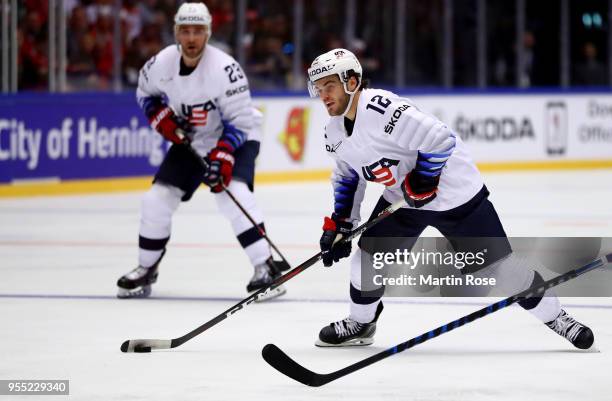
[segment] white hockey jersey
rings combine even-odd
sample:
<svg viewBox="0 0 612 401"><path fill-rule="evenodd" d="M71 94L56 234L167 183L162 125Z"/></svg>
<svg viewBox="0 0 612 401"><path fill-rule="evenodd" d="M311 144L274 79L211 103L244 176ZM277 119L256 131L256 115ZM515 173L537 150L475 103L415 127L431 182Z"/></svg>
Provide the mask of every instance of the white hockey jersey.
<svg viewBox="0 0 612 401"><path fill-rule="evenodd" d="M149 118L150 106L161 100L173 109L178 116L188 119L194 127L196 133L191 145L204 157L216 144L224 130L224 126L232 126L239 137L230 139L236 141L238 146L247 140L261 140L262 114L253 107L247 79L238 63L229 55L208 43L203 55L195 69L189 75L179 75L181 54L176 44L168 46L147 62L140 72L137 96L139 104Z"/></svg>
<svg viewBox="0 0 612 401"><path fill-rule="evenodd" d="M354 222L360 220L359 210L367 181L376 182L385 186L383 198L392 204L403 198L401 187L406 175L415 167L419 153L421 153L420 163L425 173L442 168L436 198L418 210L444 211L460 206L472 198L483 187L483 179L460 138L454 135L451 129L434 117L419 110L413 102L388 91L375 89L366 89L361 92L352 134L348 137L342 116L331 117L325 129L325 145L327 153L337 161L332 178L335 195L335 213Z"/></svg>

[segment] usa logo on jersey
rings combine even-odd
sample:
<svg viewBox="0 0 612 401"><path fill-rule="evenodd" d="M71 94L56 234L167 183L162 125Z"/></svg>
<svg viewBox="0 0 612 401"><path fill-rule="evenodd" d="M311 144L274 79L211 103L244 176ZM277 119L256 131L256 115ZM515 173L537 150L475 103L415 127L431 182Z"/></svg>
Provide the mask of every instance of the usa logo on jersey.
<svg viewBox="0 0 612 401"><path fill-rule="evenodd" d="M391 167L399 165L399 160L395 160L383 158L375 163L362 167L362 171L363 175L366 180L375 182L380 183L386 186L392 186L397 182L392 173Z"/></svg>
<svg viewBox="0 0 612 401"><path fill-rule="evenodd" d="M195 126L205 126L207 123L208 115L209 111L217 109L215 105L212 101L206 101L208 102L198 104L190 105L181 104L183 114L187 116L190 123Z"/></svg>

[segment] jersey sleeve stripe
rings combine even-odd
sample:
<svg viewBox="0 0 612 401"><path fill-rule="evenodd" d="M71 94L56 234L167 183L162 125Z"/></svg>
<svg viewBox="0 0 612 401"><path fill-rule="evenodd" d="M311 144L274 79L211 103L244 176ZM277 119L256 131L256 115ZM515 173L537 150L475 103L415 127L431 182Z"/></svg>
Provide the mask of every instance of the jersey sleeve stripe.
<svg viewBox="0 0 612 401"><path fill-rule="evenodd" d="M359 177L355 171L351 171L352 176L349 177L337 174L332 178L334 191L334 213L340 217L345 218L350 218L352 212L355 196L359 182Z"/></svg>
<svg viewBox="0 0 612 401"><path fill-rule="evenodd" d="M227 121L222 121L223 125L223 133L219 140L228 144L233 148L232 151L234 151L244 144L246 141L246 134Z"/></svg>

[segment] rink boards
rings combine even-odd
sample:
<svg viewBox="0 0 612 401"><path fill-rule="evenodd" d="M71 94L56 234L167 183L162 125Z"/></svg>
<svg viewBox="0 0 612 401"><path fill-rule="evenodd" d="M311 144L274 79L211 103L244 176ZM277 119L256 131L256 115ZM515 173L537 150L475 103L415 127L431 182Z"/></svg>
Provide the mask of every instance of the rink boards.
<svg viewBox="0 0 612 401"><path fill-rule="evenodd" d="M160 164L169 144L149 127L131 93L121 94L24 94L0 97L0 196L121 191L148 187L151 176ZM479 167L484 171L550 169L603 168L612 167L612 96L602 93L498 94L472 94L409 95L420 108L434 114L449 125L466 143ZM264 136L257 169L259 183L321 180L328 178L331 164L323 143L323 129L328 117L319 100L300 96L257 97L253 100L264 115L263 132Z"/></svg>

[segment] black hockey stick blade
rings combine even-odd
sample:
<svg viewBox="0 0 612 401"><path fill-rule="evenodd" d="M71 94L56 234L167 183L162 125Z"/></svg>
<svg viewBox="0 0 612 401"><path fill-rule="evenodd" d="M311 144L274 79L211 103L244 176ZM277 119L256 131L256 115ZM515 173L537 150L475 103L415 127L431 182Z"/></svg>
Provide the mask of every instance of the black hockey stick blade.
<svg viewBox="0 0 612 401"><path fill-rule="evenodd" d="M323 374L319 374L311 371L296 362L274 344L267 344L262 350L262 355L265 361L281 373L303 384L314 387L318 387L354 372L379 361L465 325L509 306L523 299L543 294L546 290L573 279L583 274L612 263L612 252L581 267L570 271L504 299L420 335L402 343L396 345L334 372Z"/></svg>
<svg viewBox="0 0 612 401"><path fill-rule="evenodd" d="M313 387L318 387L327 383L325 376L314 372L302 366L296 362L274 344L266 344L262 350L262 356L265 361L280 372L305 385Z"/></svg>
<svg viewBox="0 0 612 401"><path fill-rule="evenodd" d="M173 348L171 340L140 339L135 340L127 340L123 342L120 348L122 352L127 353L127 352L144 353L150 352L154 349L168 349Z"/></svg>

